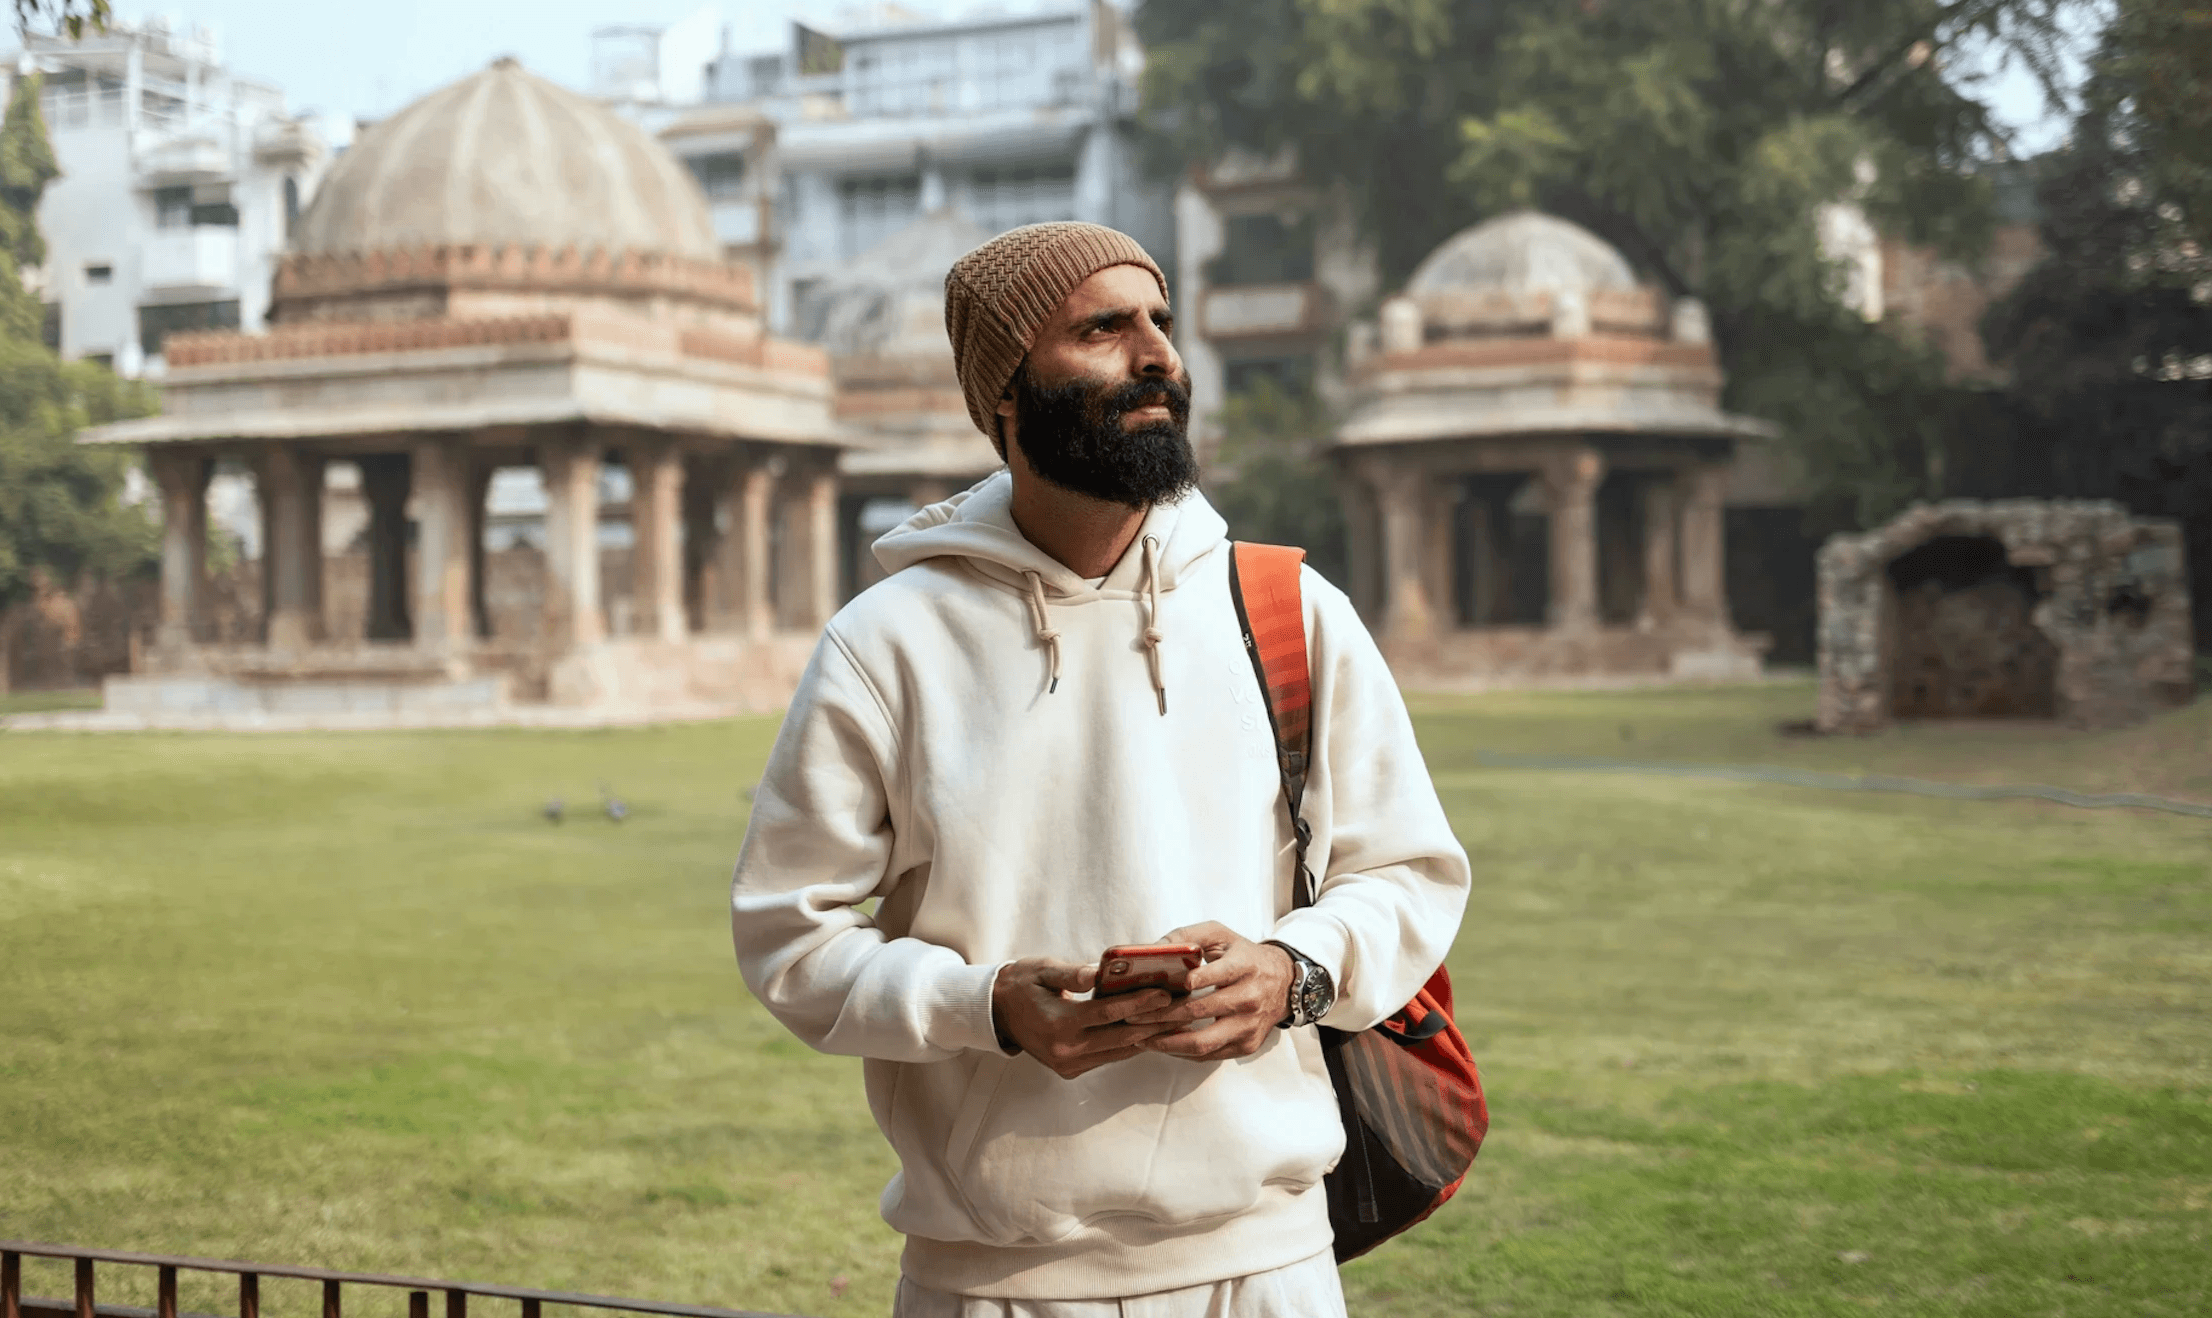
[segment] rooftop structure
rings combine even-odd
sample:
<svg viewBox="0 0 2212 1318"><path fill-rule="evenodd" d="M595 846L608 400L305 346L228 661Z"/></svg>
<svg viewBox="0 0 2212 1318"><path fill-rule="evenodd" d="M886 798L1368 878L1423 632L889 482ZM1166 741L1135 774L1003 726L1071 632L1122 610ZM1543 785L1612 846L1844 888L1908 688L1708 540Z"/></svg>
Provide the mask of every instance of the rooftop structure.
<svg viewBox="0 0 2212 1318"><path fill-rule="evenodd" d="M103 427L88 442L146 444L167 511L161 633L142 674L111 686L110 706L260 708L282 699L381 708L498 704L511 696L565 703L772 702L786 695L807 641L835 606L835 436L824 355L765 334L749 271L719 258L703 196L665 149L634 125L504 59L377 124L336 164L276 273L268 333L202 332L172 344L165 415ZM253 465L265 528L265 645L223 648L203 640L205 481L217 456ZM507 635L494 632L486 603L485 494L499 468L537 470L546 492L539 614ZM325 466L350 463L366 504L366 619L329 618L322 584ZM628 471L632 536L628 609L611 611L601 589L598 475L611 457ZM609 636L613 616L630 620L626 635Z"/></svg>
<svg viewBox="0 0 2212 1318"><path fill-rule="evenodd" d="M1758 650L1731 628L1725 589L1723 502L1739 444L1767 436L1766 426L1717 407L1722 380L1702 305L1639 284L1625 259L1596 236L1555 217L1523 211L1467 229L1435 250L1381 311L1379 351L1355 361L1356 404L1336 435L1352 532L1353 594L1399 669L1438 679L1658 674L1728 678L1758 671Z"/></svg>

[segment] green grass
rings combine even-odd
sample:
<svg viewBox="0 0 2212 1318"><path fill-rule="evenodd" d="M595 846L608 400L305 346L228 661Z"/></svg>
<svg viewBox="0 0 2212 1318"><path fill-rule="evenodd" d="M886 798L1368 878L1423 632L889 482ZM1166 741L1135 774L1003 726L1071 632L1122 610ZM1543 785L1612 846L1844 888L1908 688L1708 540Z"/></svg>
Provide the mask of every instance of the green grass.
<svg viewBox="0 0 2212 1318"><path fill-rule="evenodd" d="M1865 739L1784 739L1774 725L1810 713L1809 687L1418 698L1417 719L1478 881L1451 967L1493 1101L1494 1132L1468 1188L1427 1225L1346 1270L1361 1314L2195 1314L2212 1300L2212 833L2200 819L1644 777L1480 769L1479 749L1737 762L2211 795L2212 705L2114 735L2025 728L1922 728ZM874 1207L891 1162L862 1104L857 1063L808 1053L748 999L728 954L725 881L772 720L638 730L313 736L0 736L0 1236L436 1275L818 1314L885 1313L898 1249ZM308 1318L316 1297L272 1282L264 1303L276 1318ZM595 814L600 778L635 809L620 827ZM66 1273L31 1264L27 1290L66 1295ZM220 1313L231 1298L187 1285L185 1306ZM573 805L560 828L535 814L556 793ZM146 1303L118 1274L101 1298Z"/></svg>

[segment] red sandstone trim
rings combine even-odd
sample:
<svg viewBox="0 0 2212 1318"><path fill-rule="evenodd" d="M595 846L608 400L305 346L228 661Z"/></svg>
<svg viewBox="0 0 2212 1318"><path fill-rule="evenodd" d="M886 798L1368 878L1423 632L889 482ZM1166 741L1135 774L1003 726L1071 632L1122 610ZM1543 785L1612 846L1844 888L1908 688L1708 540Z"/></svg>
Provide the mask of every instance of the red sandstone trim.
<svg viewBox="0 0 2212 1318"><path fill-rule="evenodd" d="M1711 345L1654 340L1645 338L1602 334L1579 338L1511 337L1436 342L1412 351L1387 354L1374 360L1373 369L1384 371L1448 368L1504 368L1561 363L1668 367L1687 370L1718 371Z"/></svg>
<svg viewBox="0 0 2212 1318"><path fill-rule="evenodd" d="M767 337L746 338L706 328L686 328L680 332L680 349L683 355L756 367L780 373L794 373L827 378L830 372L828 354L819 347Z"/></svg>
<svg viewBox="0 0 2212 1318"><path fill-rule="evenodd" d="M656 293L753 310L756 306L751 269L738 264L630 251L467 244L336 254L291 254L281 260L273 287L276 303L355 295L451 287Z"/></svg>
<svg viewBox="0 0 2212 1318"><path fill-rule="evenodd" d="M967 411L964 395L957 388L938 388L840 389L834 402L834 414L839 417L858 417L894 414L933 413L964 415Z"/></svg>
<svg viewBox="0 0 2212 1318"><path fill-rule="evenodd" d="M480 320L436 320L348 323L311 323L280 326L263 335L229 331L200 331L170 335L164 343L166 363L172 368L392 352L423 351L474 345L567 341L573 337L572 318L564 313Z"/></svg>

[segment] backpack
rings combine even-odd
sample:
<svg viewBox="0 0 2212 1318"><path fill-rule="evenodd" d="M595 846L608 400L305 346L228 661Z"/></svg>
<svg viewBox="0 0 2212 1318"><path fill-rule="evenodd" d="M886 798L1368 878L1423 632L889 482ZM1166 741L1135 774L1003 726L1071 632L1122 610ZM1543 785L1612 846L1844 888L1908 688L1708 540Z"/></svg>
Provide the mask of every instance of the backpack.
<svg viewBox="0 0 2212 1318"><path fill-rule="evenodd" d="M1373 1029L1353 1033L1320 1026L1320 1040L1346 1135L1346 1151L1325 1185L1338 1263L1354 1258L1424 1220L1459 1189L1488 1129L1488 1113L1477 1065L1452 1016L1452 989L1447 971L1440 966L1411 1002ZM1312 832L1301 815L1311 738L1311 685L1300 584L1302 549L1237 542L1232 544L1229 579L1243 638L1266 698L1295 846L1294 909L1313 905L1318 891L1306 858Z"/></svg>

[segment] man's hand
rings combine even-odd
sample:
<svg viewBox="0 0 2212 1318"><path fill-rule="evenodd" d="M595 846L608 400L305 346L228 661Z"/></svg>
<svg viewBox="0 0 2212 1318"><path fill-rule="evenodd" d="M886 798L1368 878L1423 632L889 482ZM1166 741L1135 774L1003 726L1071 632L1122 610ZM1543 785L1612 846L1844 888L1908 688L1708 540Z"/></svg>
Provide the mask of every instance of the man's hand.
<svg viewBox="0 0 2212 1318"><path fill-rule="evenodd" d="M1064 1079L1072 1079L1098 1067L1137 1055L1146 1041L1176 1025L1127 1023L1132 1016L1168 1006L1173 1000L1164 990L1143 990L1090 1001L1076 1000L1067 995L1091 990L1097 969L1041 957L1012 962L1000 970L993 988L993 1017L997 1031Z"/></svg>
<svg viewBox="0 0 2212 1318"><path fill-rule="evenodd" d="M1286 1013L1293 968L1288 954L1278 946L1254 943L1218 923L1210 922L1176 929L1160 941L1196 943L1204 950L1207 962L1191 972L1188 982L1194 993L1163 1009L1148 1011L1130 1018L1137 1026L1164 1025L1171 1031L1146 1040L1143 1049L1197 1061L1213 1061L1253 1055ZM1184 1029L1192 1022L1210 1019L1211 1023L1197 1029ZM1195 990L1211 987L1214 991L1200 997Z"/></svg>

